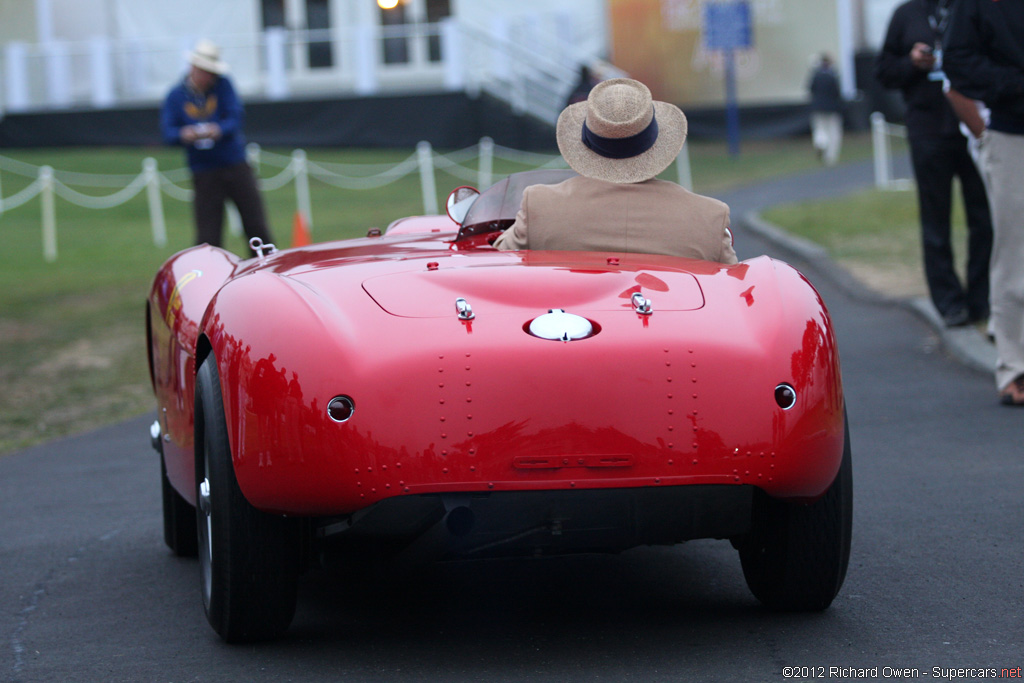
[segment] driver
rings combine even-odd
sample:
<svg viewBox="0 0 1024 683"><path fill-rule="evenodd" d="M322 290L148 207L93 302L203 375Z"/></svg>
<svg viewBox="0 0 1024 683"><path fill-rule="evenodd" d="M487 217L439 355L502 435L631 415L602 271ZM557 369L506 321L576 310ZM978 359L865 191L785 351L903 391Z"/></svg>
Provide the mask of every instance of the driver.
<svg viewBox="0 0 1024 683"><path fill-rule="evenodd" d="M572 250L664 254L732 264L737 262L729 226L729 208L724 202L692 193L676 183L655 179L678 155L686 138L687 122L678 106L653 100L648 87L633 79L605 80L593 88L587 100L567 106L558 119L556 132L559 149L569 166L580 175L554 185L532 185L525 189L515 222L494 243L498 249Z"/></svg>

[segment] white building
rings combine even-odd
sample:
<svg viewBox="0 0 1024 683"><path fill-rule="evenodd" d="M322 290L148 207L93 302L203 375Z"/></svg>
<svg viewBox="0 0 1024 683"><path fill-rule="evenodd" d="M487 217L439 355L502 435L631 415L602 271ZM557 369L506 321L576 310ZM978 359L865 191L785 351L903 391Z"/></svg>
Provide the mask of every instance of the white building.
<svg viewBox="0 0 1024 683"><path fill-rule="evenodd" d="M297 97L335 97L425 91L490 89L521 108L542 109L545 105L527 100L548 98L555 107L573 81L578 63L598 57L607 48L604 0L403 0L387 10L388 0L111 0L0 0L0 111L19 112L78 107L106 107L156 102L185 71L185 52L203 36L219 43L239 91L248 98L275 100Z"/></svg>
<svg viewBox="0 0 1024 683"><path fill-rule="evenodd" d="M321 99L445 92L488 93L545 122L554 119L574 81L579 64L625 56L627 46L632 53L627 70L639 63L677 61L687 66L666 76L688 87L667 89L663 98L676 97L684 107L716 106L722 101L714 62L700 53L704 4L725 0L350 0L0 0L0 114L154 106L185 71L185 52L201 37L220 43L238 89L248 102ZM811 55L825 50L837 55L846 96L855 96L854 54L879 47L891 12L901 0L749 0L758 41L742 61L738 76L740 104L797 104L804 100L806 72ZM640 16L662 33L660 51L652 47L648 56L618 36L637 36L619 28Z"/></svg>

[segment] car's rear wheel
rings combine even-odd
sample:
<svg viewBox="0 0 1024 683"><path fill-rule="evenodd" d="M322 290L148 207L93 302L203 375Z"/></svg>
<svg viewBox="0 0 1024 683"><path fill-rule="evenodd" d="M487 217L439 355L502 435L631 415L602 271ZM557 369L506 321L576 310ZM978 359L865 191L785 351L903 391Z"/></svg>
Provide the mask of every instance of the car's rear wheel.
<svg viewBox="0 0 1024 683"><path fill-rule="evenodd" d="M737 543L746 581L753 594L768 608L789 611L813 611L826 609L836 596L845 578L849 560L852 523L852 466L848 423L845 427L844 451L839 472L824 496L812 504L791 503L773 499L760 491L756 492L751 532Z"/></svg>
<svg viewBox="0 0 1024 683"><path fill-rule="evenodd" d="M300 558L299 527L293 520L265 513L251 506L242 493L235 475L224 412L219 375L212 353L200 367L196 387L196 456L197 518L202 596L208 620L213 628L228 642L244 642L277 637L289 627L295 611Z"/></svg>
<svg viewBox="0 0 1024 683"><path fill-rule="evenodd" d="M196 510L173 487L168 479L165 461L161 454L161 472L164 532L165 543L177 556L186 557L196 557L198 548L198 540L196 524Z"/></svg>

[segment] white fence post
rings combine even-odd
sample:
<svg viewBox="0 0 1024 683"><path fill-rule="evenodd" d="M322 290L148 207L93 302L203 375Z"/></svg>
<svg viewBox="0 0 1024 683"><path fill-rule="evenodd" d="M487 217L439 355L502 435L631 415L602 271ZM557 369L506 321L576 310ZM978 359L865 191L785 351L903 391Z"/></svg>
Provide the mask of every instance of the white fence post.
<svg viewBox="0 0 1024 683"><path fill-rule="evenodd" d="M262 149L258 143L248 143L246 146L246 160L253 172L257 177L257 187L259 183L258 177L260 172L261 156ZM239 235L242 231L242 227L241 218L234 204L229 204L228 210L229 227L232 235Z"/></svg>
<svg viewBox="0 0 1024 683"><path fill-rule="evenodd" d="M422 141L417 144L417 150L425 215L436 215L438 211L432 149L431 144L427 141Z"/></svg>
<svg viewBox="0 0 1024 683"><path fill-rule="evenodd" d="M246 156L247 162L252 168L255 174L259 176L261 161L261 146L257 143L248 143L246 146Z"/></svg>
<svg viewBox="0 0 1024 683"><path fill-rule="evenodd" d="M312 233L313 224L311 212L311 201L309 185L307 159L305 151L301 149L295 149L292 154L292 162L295 168L296 200L298 210L306 222L306 228Z"/></svg>
<svg viewBox="0 0 1024 683"><path fill-rule="evenodd" d="M49 166L42 166L39 170L39 177L41 189L42 227L43 253L44 258L47 262L51 263L57 260L57 240L55 220L55 206L54 189L53 168Z"/></svg>
<svg viewBox="0 0 1024 683"><path fill-rule="evenodd" d="M226 209L229 234L234 236L238 236L242 234L243 228L241 218L238 210L234 202L226 204Z"/></svg>
<svg viewBox="0 0 1024 683"><path fill-rule="evenodd" d="M479 143L479 157L478 188L481 192L489 187L492 183L493 167L493 157L494 143L492 138L488 137L482 137Z"/></svg>
<svg viewBox="0 0 1024 683"><path fill-rule="evenodd" d="M888 142L886 136L886 123L884 114L880 112L873 112L870 118L871 122L874 162L875 187L879 189L887 189L890 183L889 172L889 165Z"/></svg>
<svg viewBox="0 0 1024 683"><path fill-rule="evenodd" d="M687 189L692 191L693 187L691 166L688 151L688 145L684 143L676 159L678 179L678 184Z"/></svg>
<svg viewBox="0 0 1024 683"><path fill-rule="evenodd" d="M147 157L143 162L143 170L145 177L147 189L147 195L154 245L161 248L167 245L167 239L157 162L155 158Z"/></svg>
<svg viewBox="0 0 1024 683"><path fill-rule="evenodd" d="M243 230L242 221L237 207L233 201L225 204L227 219L228 232L233 236L238 236L242 234Z"/></svg>

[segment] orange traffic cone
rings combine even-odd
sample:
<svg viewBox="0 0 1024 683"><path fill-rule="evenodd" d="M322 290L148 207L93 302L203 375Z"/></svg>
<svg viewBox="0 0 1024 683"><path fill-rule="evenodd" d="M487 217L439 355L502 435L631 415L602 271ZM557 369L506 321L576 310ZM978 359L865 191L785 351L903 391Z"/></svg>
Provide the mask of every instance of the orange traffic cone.
<svg viewBox="0 0 1024 683"><path fill-rule="evenodd" d="M312 242L305 217L299 210L294 214L293 226L292 247L309 246Z"/></svg>

